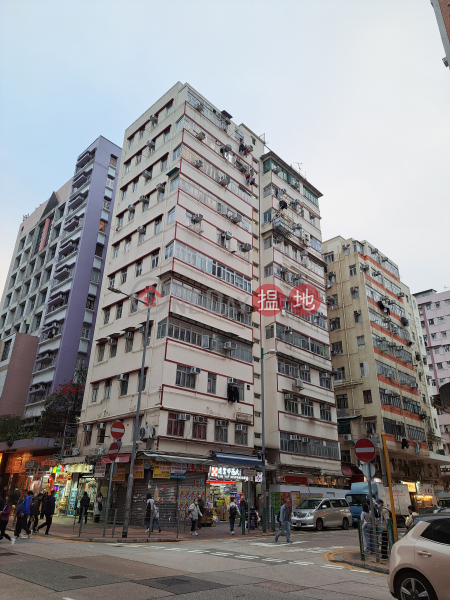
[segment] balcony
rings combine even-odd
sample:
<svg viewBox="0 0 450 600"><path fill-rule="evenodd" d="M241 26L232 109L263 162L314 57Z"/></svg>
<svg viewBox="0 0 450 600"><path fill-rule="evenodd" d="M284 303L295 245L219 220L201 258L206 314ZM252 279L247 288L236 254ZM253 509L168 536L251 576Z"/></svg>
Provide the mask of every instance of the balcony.
<svg viewBox="0 0 450 600"><path fill-rule="evenodd" d="M86 172L83 170L77 178L73 181L72 188L73 190L77 190L87 183L90 179L91 178L91 174Z"/></svg>
<svg viewBox="0 0 450 600"><path fill-rule="evenodd" d="M93 161L93 160L95 156L95 150L91 151L86 150L78 159L76 165L76 172L77 173L87 166L89 162ZM76 174L75 175L74 177L76 177Z"/></svg>
<svg viewBox="0 0 450 600"><path fill-rule="evenodd" d="M78 245L75 245L75 250L67 254L59 254L56 264L56 268L60 268L64 265L64 261L70 261L70 259L76 256L78 252Z"/></svg>
<svg viewBox="0 0 450 600"><path fill-rule="evenodd" d="M69 198L69 202L79 193L83 192L87 194L88 190L83 188L86 188L89 184L91 179L90 175L78 189L73 189Z"/></svg>
<svg viewBox="0 0 450 600"><path fill-rule="evenodd" d="M76 216L71 219L64 224L63 230L66 231L70 232L81 226L82 226L84 218L85 217L80 217Z"/></svg>
<svg viewBox="0 0 450 600"><path fill-rule="evenodd" d="M86 201L87 195L87 193L82 193L75 195L69 202L69 214L75 210L82 204Z"/></svg>
<svg viewBox="0 0 450 600"><path fill-rule="evenodd" d="M59 283L72 276L73 270L73 265L70 267L66 265L62 267L62 269L54 274L54 280L57 280L58 282Z"/></svg>

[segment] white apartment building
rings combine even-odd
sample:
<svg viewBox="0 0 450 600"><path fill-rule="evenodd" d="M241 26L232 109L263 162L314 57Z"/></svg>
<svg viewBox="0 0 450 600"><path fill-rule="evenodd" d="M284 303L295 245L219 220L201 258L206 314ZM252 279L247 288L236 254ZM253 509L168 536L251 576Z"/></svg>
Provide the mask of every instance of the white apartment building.
<svg viewBox="0 0 450 600"><path fill-rule="evenodd" d="M152 309L140 419L143 440L139 449L192 460L218 457L217 453L231 453L237 460L256 455L261 446L261 348L277 350L265 358L266 459L272 464L271 482L281 482L288 471L309 474L313 483L337 483L341 474L324 291L324 267L321 244L318 190L274 153L265 151L264 141L243 124L237 126L228 112L219 110L187 84L178 83L131 125L125 132L113 218L114 231L110 235L99 310L89 368L78 442L82 456L99 454L111 444L110 425L116 418L123 421L126 429L120 454L130 454L142 356L146 308L108 289L113 286L128 294L139 294L154 284L158 296ZM275 283L287 297L300 278L320 289L323 305L315 319L305 320L291 313L288 306L274 317L264 317L253 309L253 293L261 284Z"/></svg>

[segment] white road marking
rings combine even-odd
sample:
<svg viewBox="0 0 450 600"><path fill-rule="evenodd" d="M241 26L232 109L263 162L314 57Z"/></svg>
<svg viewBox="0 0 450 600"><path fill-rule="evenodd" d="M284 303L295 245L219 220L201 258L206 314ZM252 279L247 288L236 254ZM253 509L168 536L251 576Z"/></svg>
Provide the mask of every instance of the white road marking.
<svg viewBox="0 0 450 600"><path fill-rule="evenodd" d="M315 564L311 562L294 561L290 561L289 565L290 564L303 565L303 566Z"/></svg>
<svg viewBox="0 0 450 600"><path fill-rule="evenodd" d="M211 553L212 555L225 556L231 556L234 554L232 553L216 552Z"/></svg>
<svg viewBox="0 0 450 600"><path fill-rule="evenodd" d="M339 569L337 570L344 569L344 567L331 565L321 565L322 568Z"/></svg>
<svg viewBox="0 0 450 600"><path fill-rule="evenodd" d="M269 558L264 558L263 561L274 562L285 562L285 561L281 559Z"/></svg>
<svg viewBox="0 0 450 600"><path fill-rule="evenodd" d="M351 571L363 573L370 573L370 571L369 570L355 569L350 569Z"/></svg>
<svg viewBox="0 0 450 600"><path fill-rule="evenodd" d="M242 555L238 555L234 557L236 558L243 559L249 559L251 560L260 558L257 556L252 556Z"/></svg>
<svg viewBox="0 0 450 600"><path fill-rule="evenodd" d="M166 551L185 551L185 549L181 548L165 548Z"/></svg>
<svg viewBox="0 0 450 600"><path fill-rule="evenodd" d="M207 553L210 551L206 550L187 550L187 552L194 553Z"/></svg>
<svg viewBox="0 0 450 600"><path fill-rule="evenodd" d="M332 546L329 548L336 549L341 549L345 547L341 546Z"/></svg>

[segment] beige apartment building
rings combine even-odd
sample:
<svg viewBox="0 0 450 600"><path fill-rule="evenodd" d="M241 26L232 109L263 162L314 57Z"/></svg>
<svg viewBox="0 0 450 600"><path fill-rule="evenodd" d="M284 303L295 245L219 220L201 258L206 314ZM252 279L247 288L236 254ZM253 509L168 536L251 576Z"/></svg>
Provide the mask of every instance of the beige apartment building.
<svg viewBox="0 0 450 600"><path fill-rule="evenodd" d="M261 447L261 349L277 351L265 356L266 457L271 466L268 476L271 483L282 483L287 472L305 475L312 484L344 484L341 471L326 314L324 274L317 189L273 152L267 151L263 140L245 125L237 125L227 111L216 108L189 85L178 83L126 129L105 272L83 407L78 442L82 456L102 455L111 442L110 429L112 421L122 419L126 429L120 455L130 454L144 339L145 307L109 290L113 286L128 294L139 294L153 284L156 288L156 306L151 309L151 330L147 343L146 376L142 392L140 453L137 458L157 460L162 453L168 461L188 462L198 484L201 463L252 466ZM261 284L276 284L287 297L294 286L303 281L319 289L322 306L314 317L299 318L286 306L275 316L264 316L253 308L253 294Z"/></svg>
<svg viewBox="0 0 450 600"><path fill-rule="evenodd" d="M401 282L398 266L369 242L338 236L323 243L324 259L327 265L326 283L329 327L342 460L350 465L355 463L354 442L361 437L375 437L385 432L393 482L406 481L434 485L436 489L443 489L439 465L443 463L442 446L435 408L431 404L427 385L429 376L426 350L422 334L416 301L409 288ZM377 476L381 476L379 456L376 457Z"/></svg>

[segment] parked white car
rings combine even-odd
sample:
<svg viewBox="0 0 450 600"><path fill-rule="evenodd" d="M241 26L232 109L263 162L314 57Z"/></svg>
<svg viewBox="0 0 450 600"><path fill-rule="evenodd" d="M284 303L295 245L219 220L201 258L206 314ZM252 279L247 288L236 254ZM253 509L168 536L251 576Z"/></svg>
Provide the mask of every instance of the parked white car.
<svg viewBox="0 0 450 600"><path fill-rule="evenodd" d="M291 517L291 524L293 529L298 528L314 528L321 532L324 528L339 527L345 530L348 529L349 525L352 521L352 517L349 505L346 500L342 499L318 498L309 498L302 501L298 506L293 509Z"/></svg>

